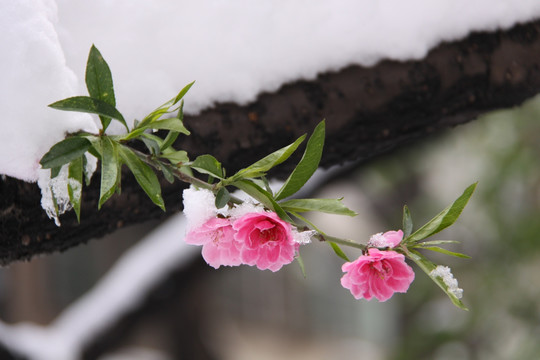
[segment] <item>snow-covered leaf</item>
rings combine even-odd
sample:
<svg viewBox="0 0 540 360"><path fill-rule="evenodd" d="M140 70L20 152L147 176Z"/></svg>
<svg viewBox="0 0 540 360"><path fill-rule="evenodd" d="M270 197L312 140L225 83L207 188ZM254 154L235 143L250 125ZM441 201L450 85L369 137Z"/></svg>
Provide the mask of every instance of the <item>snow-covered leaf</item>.
<svg viewBox="0 0 540 360"><path fill-rule="evenodd" d="M69 166L68 175L68 191L70 202L76 214L78 220L80 223L80 213L82 192L83 174L84 158L86 157L83 155L78 158L72 161Z"/></svg>

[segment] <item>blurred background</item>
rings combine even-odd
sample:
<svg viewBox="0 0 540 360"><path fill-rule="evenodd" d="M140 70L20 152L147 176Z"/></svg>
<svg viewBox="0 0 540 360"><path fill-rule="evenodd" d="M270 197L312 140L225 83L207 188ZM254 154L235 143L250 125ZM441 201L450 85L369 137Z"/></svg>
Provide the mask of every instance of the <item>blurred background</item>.
<svg viewBox="0 0 540 360"><path fill-rule="evenodd" d="M342 262L325 243L315 243L301 248L308 278L303 277L298 264L294 263L275 273L245 266L215 270L196 260L187 276L194 281L180 291L166 291L167 285L153 296L163 304L127 322L123 330L104 334L113 341L99 343L84 358L109 359L205 359L244 360L286 359L309 360L346 358L379 359L536 359L540 353L540 202L540 121L540 101L538 97L515 109L496 112L470 123L434 136L430 139L344 171L324 185L315 195L319 197L345 197L344 202L360 214L356 217L312 216L312 221L331 234L366 241L372 233L401 228L402 205L409 205L416 229L457 198L469 184L479 181L477 190L457 224L432 238L461 241L448 249L471 255L472 259L460 259L430 252L428 256L437 263L450 266L464 293L463 301L471 310L467 312L455 308L445 294L414 265L416 277L407 294L396 294L387 302L356 300L340 284ZM0 318L7 324L30 322L46 326L74 301L86 294L128 249L159 224L154 222L118 231L113 237L91 242L63 253L0 269ZM360 255L355 249L343 249L351 258ZM179 280L172 276L169 286Z"/></svg>

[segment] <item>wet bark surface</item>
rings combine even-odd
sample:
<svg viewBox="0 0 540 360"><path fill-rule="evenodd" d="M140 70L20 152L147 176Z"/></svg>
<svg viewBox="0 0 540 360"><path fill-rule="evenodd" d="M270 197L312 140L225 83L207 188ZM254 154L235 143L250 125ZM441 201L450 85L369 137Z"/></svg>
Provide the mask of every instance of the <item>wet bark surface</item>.
<svg viewBox="0 0 540 360"><path fill-rule="evenodd" d="M479 115L492 110L514 106L540 92L540 20L497 32L472 34L463 40L439 45L420 60L403 62L383 61L372 67L350 66L337 71L322 74L312 81L299 81L285 85L274 93L261 94L254 102L246 105L220 104L197 115L186 117L185 122L193 135L178 140L176 147L186 149L192 158L207 152L217 157L230 173L291 142L301 135L310 131L325 117L327 126L327 140L321 166L325 167L348 161L364 161L408 143L427 137L437 131L473 120ZM8 177L0 181L0 264L6 264L18 260L27 260L35 255L60 251L100 237L126 225L166 216L181 209L181 183L169 184L163 180L163 195L169 213L164 213L150 202L130 174L123 176L122 194L115 196L97 212L99 171L91 186L83 190L82 222L78 225L73 211L61 217L62 227L56 227L40 206L40 191L36 184L27 183ZM272 174L276 177L285 177L295 164L294 160L279 166Z"/></svg>

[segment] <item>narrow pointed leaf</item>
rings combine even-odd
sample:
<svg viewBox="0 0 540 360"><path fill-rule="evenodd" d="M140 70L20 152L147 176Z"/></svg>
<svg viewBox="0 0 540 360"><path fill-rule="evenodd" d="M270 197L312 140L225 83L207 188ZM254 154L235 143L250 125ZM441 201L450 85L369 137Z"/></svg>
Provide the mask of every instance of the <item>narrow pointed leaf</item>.
<svg viewBox="0 0 540 360"><path fill-rule="evenodd" d="M112 78L111 72L108 65L103 58L101 54L94 45L92 45L88 58L85 77L87 87L90 97L101 100L113 106L114 107L116 105ZM104 132L110 123L111 119L103 115L99 115L103 128Z"/></svg>
<svg viewBox="0 0 540 360"><path fill-rule="evenodd" d="M348 262L350 262L349 258L347 256L339 246L339 245L331 241L327 241L332 248L336 255L341 258Z"/></svg>
<svg viewBox="0 0 540 360"><path fill-rule="evenodd" d="M230 184L247 193L249 195L260 202L267 208L277 213L280 218L284 220L292 223L292 220L287 214L268 192L257 185L251 181L247 180L241 180Z"/></svg>
<svg viewBox="0 0 540 360"><path fill-rule="evenodd" d="M114 106L102 100L90 97L82 96L76 96L61 100L49 105L51 107L59 110L68 111L72 111L96 114L101 115L105 117L105 123L102 123L104 131L108 126L111 120L106 118L113 118L121 122L129 132L129 129L123 116Z"/></svg>
<svg viewBox="0 0 540 360"><path fill-rule="evenodd" d="M131 150L125 146L119 146L119 151L121 159L128 167L135 177L135 179L151 200L165 212L165 207L161 192L161 186L157 177L153 170L145 163Z"/></svg>
<svg viewBox="0 0 540 360"><path fill-rule="evenodd" d="M83 155L78 158L72 161L69 166L68 175L68 193L71 204L76 214L78 222L80 222L80 213L82 192L83 180L83 169L85 156Z"/></svg>
<svg viewBox="0 0 540 360"><path fill-rule="evenodd" d="M56 144L44 155L40 161L41 166L44 168L52 168L59 167L81 156L90 148L91 144L88 140L82 137L74 136L76 137L69 137Z"/></svg>
<svg viewBox="0 0 540 360"><path fill-rule="evenodd" d="M235 180L246 178L257 177L264 175L267 171L276 166L280 164L289 158L303 141L305 138L305 134L293 143L274 152L265 157L246 168L239 171L232 177Z"/></svg>
<svg viewBox="0 0 540 360"><path fill-rule="evenodd" d="M97 48L93 44L88 57L85 78L87 87L90 97L102 100L107 103L113 106L116 106L112 75L108 65Z"/></svg>
<svg viewBox="0 0 540 360"><path fill-rule="evenodd" d="M170 108L176 104L184 96L194 83L194 81L184 87L177 96L167 102L159 107L144 118L138 125L138 127L146 127L150 124L158 120L163 115L177 110L175 109L171 110ZM181 104L179 108L179 115L178 117L181 121L183 115L182 110L183 104Z"/></svg>
<svg viewBox="0 0 540 360"><path fill-rule="evenodd" d="M177 102L181 100L194 84L196 82L194 81L185 86L178 94L175 98L173 102L173 105L177 103Z"/></svg>
<svg viewBox="0 0 540 360"><path fill-rule="evenodd" d="M325 133L325 121L323 120L318 124L308 142L302 158L296 167L276 195L275 199L278 200L283 199L292 195L302 188L317 169L321 158L324 145Z"/></svg>
<svg viewBox="0 0 540 360"><path fill-rule="evenodd" d="M295 257L298 263L301 270L302 274L304 278L307 278L306 270L305 269L305 265L303 260L300 254L301 253L297 253L296 257Z"/></svg>
<svg viewBox="0 0 540 360"><path fill-rule="evenodd" d="M467 255L461 253L449 251L449 250L436 246L423 246L420 248L433 251L441 253L446 255L453 256L461 258L470 259L471 257Z"/></svg>
<svg viewBox="0 0 540 360"><path fill-rule="evenodd" d="M404 239L412 233L413 225L412 218L409 210L407 206L405 205L403 209L403 225Z"/></svg>
<svg viewBox="0 0 540 360"><path fill-rule="evenodd" d="M166 136L161 147L161 151L163 151L168 149L171 147L178 137L180 133L176 131L169 131L168 135Z"/></svg>
<svg viewBox="0 0 540 360"><path fill-rule="evenodd" d="M455 244L459 243L459 241L451 240L434 240L432 241L426 241L417 243L415 246L429 246L433 245L450 244Z"/></svg>
<svg viewBox="0 0 540 360"><path fill-rule="evenodd" d="M473 193L477 184L475 183L468 187L460 197L456 201L411 235L404 240L405 243L412 244L424 239L437 233L451 225L457 220Z"/></svg>
<svg viewBox="0 0 540 360"><path fill-rule="evenodd" d="M114 194L117 189L120 182L120 164L118 156L118 152L116 144L110 138L106 136L102 138L101 143L102 159L101 174L100 195L98 207L99 208Z"/></svg>
<svg viewBox="0 0 540 360"><path fill-rule="evenodd" d="M313 211L317 211L325 213L352 216L358 215L353 211L348 208L342 203L341 199L290 199L292 200L283 201L279 203L282 208L287 211L302 212Z"/></svg>

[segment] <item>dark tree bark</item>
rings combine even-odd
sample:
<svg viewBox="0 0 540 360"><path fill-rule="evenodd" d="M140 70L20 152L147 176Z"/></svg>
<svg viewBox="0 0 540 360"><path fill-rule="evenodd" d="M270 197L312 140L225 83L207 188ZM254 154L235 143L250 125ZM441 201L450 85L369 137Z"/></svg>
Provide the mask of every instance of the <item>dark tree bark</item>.
<svg viewBox="0 0 540 360"><path fill-rule="evenodd" d="M405 62L383 61L372 67L350 66L339 71L322 74L313 81L299 81L285 85L275 93L261 95L249 105L219 104L197 116L188 117L185 124L193 131L190 137L181 139L176 145L187 150L192 158L203 153L213 153L232 172L289 143L302 134L311 131L320 120L327 119L327 143L321 166L325 167L340 162L365 160L443 129L467 122L488 111L517 105L540 91L540 20L502 31L472 34L463 40L439 45L422 60ZM26 260L35 255L65 250L94 238L98 238L125 225L167 216L151 203L129 175L124 177L121 195L113 197L98 213L97 204L99 192L97 179L84 192L81 225L72 213L61 217L63 227L57 228L40 207L40 195L38 186L6 177L0 184L0 263L5 264L17 260ZM169 213L180 210L182 184L164 184L163 193ZM284 176L294 165L294 161L276 168L274 176Z"/></svg>

